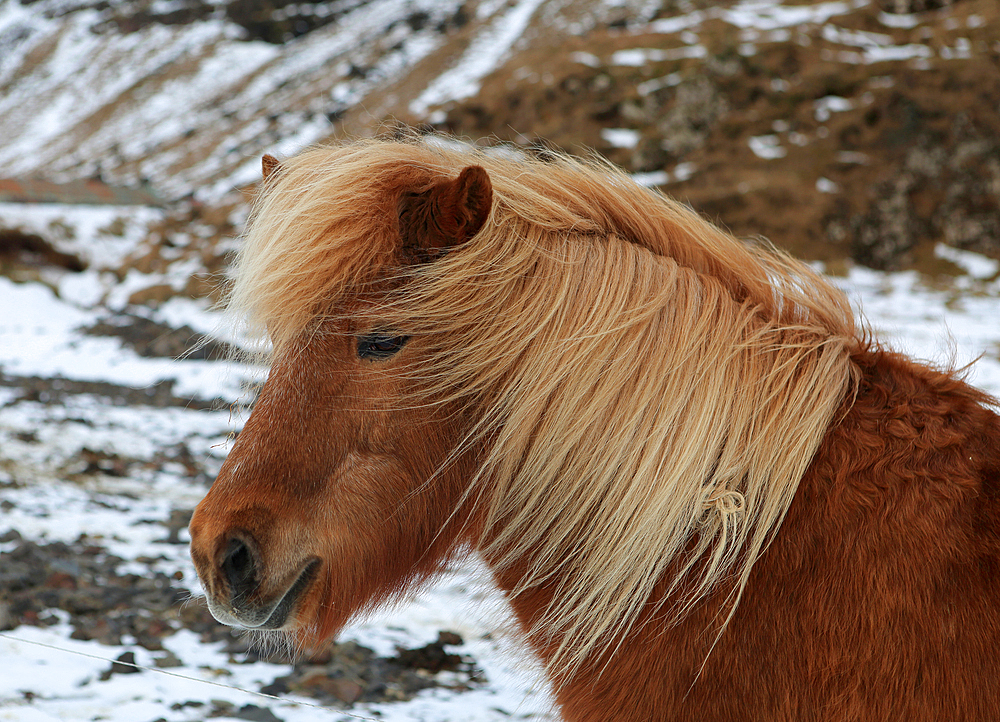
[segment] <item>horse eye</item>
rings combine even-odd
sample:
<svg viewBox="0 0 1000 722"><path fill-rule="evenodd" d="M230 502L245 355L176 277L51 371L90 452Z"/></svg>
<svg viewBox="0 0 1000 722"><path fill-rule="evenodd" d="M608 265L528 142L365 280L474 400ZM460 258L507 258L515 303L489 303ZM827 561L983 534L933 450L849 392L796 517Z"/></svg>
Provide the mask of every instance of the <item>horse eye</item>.
<svg viewBox="0 0 1000 722"><path fill-rule="evenodd" d="M373 333L358 339L358 347L357 352L360 359L386 359L397 353L408 340L409 336L393 336L382 333Z"/></svg>

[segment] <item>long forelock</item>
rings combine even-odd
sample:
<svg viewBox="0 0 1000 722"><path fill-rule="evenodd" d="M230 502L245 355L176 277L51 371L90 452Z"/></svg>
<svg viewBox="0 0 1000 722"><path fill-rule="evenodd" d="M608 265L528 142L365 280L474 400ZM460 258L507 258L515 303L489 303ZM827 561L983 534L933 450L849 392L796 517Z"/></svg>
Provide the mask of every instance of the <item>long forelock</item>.
<svg viewBox="0 0 1000 722"><path fill-rule="evenodd" d="M847 299L808 267L772 249L740 243L685 207L644 188L601 164L564 158L549 163L410 143L367 142L309 152L284 165L279 180L257 203L231 295L231 306L251 316L279 340L302 329L325 303L358 290L391 265L397 240L390 216L402 182L455 176L465 165L481 164L491 176L495 203L486 225L475 238L438 261L399 271L405 279L377 311L418 337L427 352L413 372L430 396L478 408L480 418L465 443L486 443L485 460L468 494L485 502L479 549L493 564L529 569L516 594L560 576L560 591L532 634L557 641L553 670L566 672L631 628L664 575L677 618L728 579L737 601L753 564L780 524L808 464L855 380L849 356L859 343Z"/></svg>
<svg viewBox="0 0 1000 722"><path fill-rule="evenodd" d="M251 340L265 340L276 350L298 335L317 317L335 309L340 301L370 292L374 284L391 272L398 256L396 218L398 197L404 189L428 182L445 171L414 160L377 152L377 146L359 144L338 149L314 149L282 162L279 171L259 188L239 251L234 262L225 301L226 310Z"/></svg>

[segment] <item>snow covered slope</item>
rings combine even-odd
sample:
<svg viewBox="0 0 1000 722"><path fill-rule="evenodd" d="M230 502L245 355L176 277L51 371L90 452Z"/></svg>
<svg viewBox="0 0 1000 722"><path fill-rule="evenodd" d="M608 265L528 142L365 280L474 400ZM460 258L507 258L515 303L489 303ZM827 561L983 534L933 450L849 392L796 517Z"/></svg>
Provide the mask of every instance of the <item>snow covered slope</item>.
<svg viewBox="0 0 1000 722"><path fill-rule="evenodd" d="M897 269L921 264L938 243L1000 257L1000 167L993 160L1000 151L1000 6L993 0L371 0L328 0L321 2L214 0L0 0L0 176L44 176L52 180L99 176L116 185L148 185L167 201L193 196L200 204L231 206L240 199L233 191L256 181L262 152L284 155L328 138L390 131L400 123L451 132L483 142L505 141L527 146L547 143L578 152L591 148L723 221L738 234L764 235L799 255L826 261L850 258L876 268Z"/></svg>
<svg viewBox="0 0 1000 722"><path fill-rule="evenodd" d="M0 161L6 175L86 176L101 173L123 182L150 181L164 195L177 197L193 191L207 201L256 179L261 148L287 154L340 130L340 118L350 111L376 124L396 114L423 120L439 104L476 94L480 80L507 59L513 48L530 42L529 23L544 13L548 28L572 30L557 1L543 10L541 0L463 2L459 0L376 0L327 3L337 19L282 45L247 38L246 30L212 7L202 7L203 16L185 23L167 24L169 7L186 3L97 3L44 0L29 5L3 0L0 7ZM599 2L576 3L572 15L590 15L593 23L605 15ZM138 16L138 5L149 8L141 23L125 22Z"/></svg>

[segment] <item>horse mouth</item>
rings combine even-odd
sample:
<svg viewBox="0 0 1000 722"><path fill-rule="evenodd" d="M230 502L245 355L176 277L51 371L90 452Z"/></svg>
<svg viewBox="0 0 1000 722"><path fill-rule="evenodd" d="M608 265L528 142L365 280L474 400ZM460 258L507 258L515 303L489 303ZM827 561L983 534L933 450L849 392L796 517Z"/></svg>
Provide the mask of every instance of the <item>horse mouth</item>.
<svg viewBox="0 0 1000 722"><path fill-rule="evenodd" d="M306 563L296 580L276 604L268 617L257 629L275 630L284 627L291 613L317 576L320 565L320 559L312 559Z"/></svg>
<svg viewBox="0 0 1000 722"><path fill-rule="evenodd" d="M320 559L314 557L305 563L295 580L278 600L271 605L262 605L258 607L244 607L234 601L229 610L218 610L210 603L210 610L217 619L226 624L252 630L279 630L286 626L293 611L317 577L321 563Z"/></svg>

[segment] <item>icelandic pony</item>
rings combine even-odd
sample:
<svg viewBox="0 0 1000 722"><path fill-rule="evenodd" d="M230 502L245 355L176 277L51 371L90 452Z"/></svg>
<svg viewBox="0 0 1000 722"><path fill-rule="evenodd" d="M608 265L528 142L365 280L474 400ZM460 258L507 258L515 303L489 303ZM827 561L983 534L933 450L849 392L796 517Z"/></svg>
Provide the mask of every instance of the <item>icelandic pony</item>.
<svg viewBox="0 0 1000 722"><path fill-rule="evenodd" d="M772 249L743 244L681 206L601 164L559 156L545 161L416 141L368 141L309 151L280 163L265 155L265 175L235 267L228 305L271 343L271 370L245 426L191 524L192 555L216 619L255 630L283 630L305 645L331 637L353 616L403 594L470 549L482 556L509 601L527 643L544 664L565 720L852 720L985 720L1000 716L1000 421L993 400L956 377L884 350L857 329L845 297L808 267Z"/></svg>

